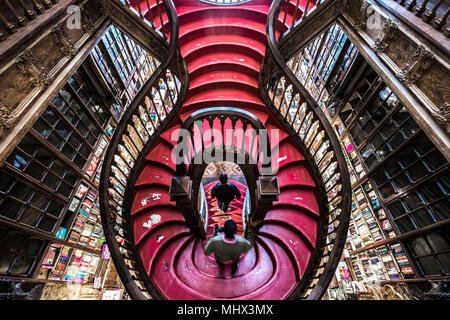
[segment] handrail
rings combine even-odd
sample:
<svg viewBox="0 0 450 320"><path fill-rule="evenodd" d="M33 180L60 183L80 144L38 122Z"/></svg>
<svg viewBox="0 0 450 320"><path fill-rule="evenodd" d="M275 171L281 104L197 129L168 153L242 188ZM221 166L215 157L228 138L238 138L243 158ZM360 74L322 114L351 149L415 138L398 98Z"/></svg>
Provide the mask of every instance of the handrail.
<svg viewBox="0 0 450 320"><path fill-rule="evenodd" d="M29 23L37 19L41 19L44 23L45 17L41 18L44 12L51 11L56 14L61 12L67 6L69 6L76 1L68 1L60 5L57 0L43 0L39 2L32 0L3 0L2 6L0 12L0 41L2 41L10 35L25 27Z"/></svg>
<svg viewBox="0 0 450 320"><path fill-rule="evenodd" d="M281 7L285 0L273 0L269 13L266 28L266 52L260 74L260 94L263 100L293 139L304 155L312 173L318 188L318 196L320 215L320 223L314 252L302 279L290 298L312 299L320 299L324 293L333 275L341 256L345 244L349 220L351 199L350 181L345 159L339 142L330 124L316 102L298 80L287 65L279 50L275 34L284 30L278 26L280 15Z"/></svg>
<svg viewBox="0 0 450 320"><path fill-rule="evenodd" d="M296 1L295 5L289 0L281 0L280 7L280 14L278 15L278 19L281 19L283 27L280 31L279 40L285 36L293 29L297 27L304 19L328 0L307 0L305 5L303 1L297 0L293 0ZM290 19L290 24L287 16L291 16Z"/></svg>
<svg viewBox="0 0 450 320"><path fill-rule="evenodd" d="M253 210L247 214L263 217L273 200L277 197L278 193L264 189L262 195L257 191L258 183L265 181L266 188L272 186L278 187L276 179L273 175L271 147L267 130L263 123L251 113L244 110L230 107L200 109L192 113L184 121L179 132L178 141L173 154L177 156L176 171L177 175L172 181L174 190L179 189L174 186L184 181L189 180L192 187L192 199L198 199L198 195L201 184L201 177L210 161L231 161L236 163L241 167L248 185L249 194L248 207ZM171 200L178 198L180 202L179 207L184 210L185 217L192 227L192 231L202 237L206 236L201 230L202 222L198 219L199 213L199 206L193 207L191 206L184 208L185 199L174 192L171 196ZM242 130L242 137L245 137L240 141L235 141L235 134L238 130ZM214 155L212 160L203 158L204 153ZM212 132L212 128L221 132ZM257 204L255 200L260 196Z"/></svg>
<svg viewBox="0 0 450 320"><path fill-rule="evenodd" d="M164 18L163 19L164 11L164 7L163 0L147 0L141 2L140 0L120 0L123 4L143 21L153 29L159 33L164 39L169 39L170 31L165 29ZM152 10L155 10L156 15L152 14Z"/></svg>
<svg viewBox="0 0 450 320"><path fill-rule="evenodd" d="M106 153L102 169L100 185L100 204L102 223L110 252L118 273L126 289L133 299L139 299L162 298L152 285L147 275L139 254L134 244L134 236L130 213L133 197L133 187L142 168L146 155L159 137L178 113L187 94L188 86L188 77L187 68L181 54L178 42L178 23L177 14L172 0L164 0L164 10L168 17L171 35L166 60L162 61L150 78L140 90L120 120ZM172 77L173 81L169 81L168 77Z"/></svg>
<svg viewBox="0 0 450 320"><path fill-rule="evenodd" d="M251 214L250 193L249 188L247 188L245 198L243 203L242 214L242 219L243 229L246 230L246 226L248 221L249 221L250 215Z"/></svg>
<svg viewBox="0 0 450 320"><path fill-rule="evenodd" d="M387 6L390 10L401 11L402 9L398 8L397 10L393 9L398 5L409 11L411 15L415 15L425 23L429 25L438 31L446 34L447 37L450 36L450 24L446 22L450 14L450 7L448 1L438 0L424 0L420 1L414 0L410 1L400 0L374 0L381 5ZM408 20L400 16L401 19L408 23ZM394 4L393 8L390 7Z"/></svg>

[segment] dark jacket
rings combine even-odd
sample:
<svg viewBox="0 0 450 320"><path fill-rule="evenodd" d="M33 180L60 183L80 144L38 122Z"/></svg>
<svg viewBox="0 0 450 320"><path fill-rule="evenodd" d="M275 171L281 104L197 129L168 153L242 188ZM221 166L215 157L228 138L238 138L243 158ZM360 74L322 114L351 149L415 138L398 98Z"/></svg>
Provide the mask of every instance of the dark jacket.
<svg viewBox="0 0 450 320"><path fill-rule="evenodd" d="M211 192L211 196L212 198L216 198L220 201L225 202L231 202L235 197L240 200L241 195L239 190L238 189L234 184L230 183L225 184L217 183L213 188Z"/></svg>

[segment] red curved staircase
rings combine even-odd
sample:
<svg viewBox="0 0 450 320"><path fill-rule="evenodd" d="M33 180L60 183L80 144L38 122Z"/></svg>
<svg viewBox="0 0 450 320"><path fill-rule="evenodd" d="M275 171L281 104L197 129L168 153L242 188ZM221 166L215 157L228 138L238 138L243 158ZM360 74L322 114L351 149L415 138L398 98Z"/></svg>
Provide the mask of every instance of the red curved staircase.
<svg viewBox="0 0 450 320"><path fill-rule="evenodd" d="M311 259L316 243L319 221L318 191L304 157L259 97L258 84L258 74L264 56L266 36L266 20L271 1L263 0L254 0L238 6L215 6L192 0L174 1L179 20L179 40L181 52L187 64L190 82L188 96L179 114L146 156L143 168L134 186L135 193L131 211L135 243L146 271L152 284L164 299L287 299L300 282ZM176 142L172 140L172 134L193 111L213 107L229 107L240 108L256 115L268 129L279 129L280 143L272 148L280 148L272 160L280 168L276 174L281 191L279 199L269 211L256 234L254 248L240 258L238 270L232 279L228 268L223 276L212 257L207 257L202 253L205 242L192 234L186 224L182 213L169 198L170 179L176 175L176 168L171 158L172 149ZM246 187L239 185L242 194L241 201L231 205L229 212L238 219L241 213ZM208 237L212 234L212 225L215 221L215 203L208 197L209 212ZM294 16L302 15L300 10L289 10L285 22L290 23ZM212 185L207 185L205 189L208 196ZM152 14L156 16L157 7L153 5Z"/></svg>

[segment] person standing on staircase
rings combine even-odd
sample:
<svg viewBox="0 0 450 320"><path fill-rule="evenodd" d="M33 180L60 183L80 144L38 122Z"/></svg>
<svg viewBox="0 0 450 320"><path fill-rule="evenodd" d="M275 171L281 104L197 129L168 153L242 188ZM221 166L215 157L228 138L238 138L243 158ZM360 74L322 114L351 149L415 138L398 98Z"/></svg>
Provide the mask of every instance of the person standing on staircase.
<svg viewBox="0 0 450 320"><path fill-rule="evenodd" d="M231 276L233 276L237 270L239 257L244 253L250 250L253 246L251 242L244 238L236 235L237 227L236 223L231 219L226 221L223 228L219 228L216 224L215 236L209 240L204 249L205 256L209 256L213 252L216 261L220 268L222 273L224 270L224 264L228 262L232 262L231 272ZM223 230L223 234L219 233Z"/></svg>
<svg viewBox="0 0 450 320"><path fill-rule="evenodd" d="M213 188L211 192L211 196L213 199L217 197L219 210L223 211L224 213L227 212L230 202L234 200L235 198L239 200L241 196L239 189L232 183L228 183L228 178L227 174L223 173L219 176L220 183L216 184Z"/></svg>

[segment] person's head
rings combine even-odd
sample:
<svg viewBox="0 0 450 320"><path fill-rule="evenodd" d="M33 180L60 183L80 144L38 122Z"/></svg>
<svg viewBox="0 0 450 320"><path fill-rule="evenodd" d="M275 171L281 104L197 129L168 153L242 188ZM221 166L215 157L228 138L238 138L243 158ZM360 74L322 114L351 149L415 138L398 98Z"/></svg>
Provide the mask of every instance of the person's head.
<svg viewBox="0 0 450 320"><path fill-rule="evenodd" d="M226 173L222 173L221 175L220 173L219 180L222 184L226 184L228 180L228 177Z"/></svg>
<svg viewBox="0 0 450 320"><path fill-rule="evenodd" d="M230 219L225 222L223 229L226 238L233 238L237 230L237 227L236 222Z"/></svg>

